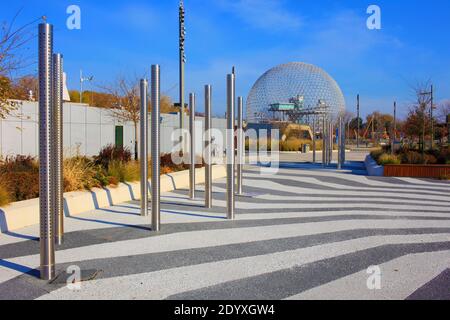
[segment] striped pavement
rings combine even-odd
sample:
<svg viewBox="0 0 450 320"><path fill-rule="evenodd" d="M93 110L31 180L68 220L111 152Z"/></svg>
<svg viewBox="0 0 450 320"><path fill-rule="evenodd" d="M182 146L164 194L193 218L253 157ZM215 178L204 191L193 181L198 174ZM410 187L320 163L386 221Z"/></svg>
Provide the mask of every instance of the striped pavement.
<svg viewBox="0 0 450 320"><path fill-rule="evenodd" d="M225 220L225 178L214 182L214 208L203 208L203 186L198 186L197 200L188 200L187 190L177 190L162 195L162 230L158 234L150 231L149 218L139 217L139 201L134 201L67 218L65 242L56 253L58 278L50 284L37 279L39 260L38 225L0 236L0 299L450 299L450 182L402 178L372 178L351 170L337 171L325 169L289 166L283 167L273 176L260 175L260 167L248 166L244 173L244 195L236 197L236 221ZM83 280L80 290L70 290L66 285L68 266L79 266ZM369 288L367 269L373 265L379 268L380 288Z"/></svg>

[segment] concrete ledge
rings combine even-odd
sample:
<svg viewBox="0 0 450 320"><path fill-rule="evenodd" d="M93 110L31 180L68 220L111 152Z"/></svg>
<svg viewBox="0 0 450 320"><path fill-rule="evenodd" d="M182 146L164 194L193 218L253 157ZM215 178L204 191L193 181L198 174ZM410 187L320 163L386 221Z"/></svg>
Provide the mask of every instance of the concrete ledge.
<svg viewBox="0 0 450 320"><path fill-rule="evenodd" d="M384 176L384 167L380 165L378 165L374 159L369 155L367 155L365 161L364 161L366 169L367 172L369 176Z"/></svg>
<svg viewBox="0 0 450 320"><path fill-rule="evenodd" d="M69 192L64 194L64 214L67 216L72 216L97 209L107 207L128 201L140 199L140 182L133 182L131 183L121 183L117 187L97 188L87 191L81 191ZM0 232L3 233L16 230L39 223L39 198L27 200L13 203L3 208L0 208ZM167 192L189 186L189 170L161 175L161 192ZM226 176L226 167L223 165L214 165L212 171L213 179L218 179ZM204 168L200 168L196 170L196 183L201 184L205 182ZM150 186L150 180L148 184ZM149 194L151 189L149 188Z"/></svg>

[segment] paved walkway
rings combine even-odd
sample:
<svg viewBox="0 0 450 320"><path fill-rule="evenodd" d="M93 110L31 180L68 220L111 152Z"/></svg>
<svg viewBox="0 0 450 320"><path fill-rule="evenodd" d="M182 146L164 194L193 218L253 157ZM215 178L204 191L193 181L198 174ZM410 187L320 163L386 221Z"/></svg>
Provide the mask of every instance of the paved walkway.
<svg viewBox="0 0 450 320"><path fill-rule="evenodd" d="M275 176L261 176L258 167L248 167L245 173L245 196L236 198L237 213L235 221L225 221L225 179L214 182L214 209L203 209L202 191L197 192L198 200L189 202L186 190L179 190L162 195L162 232L155 234L149 230L149 218L139 217L139 203L135 201L66 219L66 238L56 255L59 278L50 284L36 278L39 261L38 225L7 235L0 235L0 299L18 298L23 299L316 299L450 299L450 183L402 178L372 178L364 176L359 164L341 172L298 164L285 164ZM85 279L79 292L66 288L66 268L72 265L79 266ZM381 290L369 290L367 269L375 264L381 272Z"/></svg>

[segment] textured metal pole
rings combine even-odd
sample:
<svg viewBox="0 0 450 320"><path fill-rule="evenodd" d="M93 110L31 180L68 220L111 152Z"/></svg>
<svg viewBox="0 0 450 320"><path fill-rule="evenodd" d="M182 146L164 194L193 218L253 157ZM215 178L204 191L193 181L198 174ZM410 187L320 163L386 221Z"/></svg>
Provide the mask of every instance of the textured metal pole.
<svg viewBox="0 0 450 320"><path fill-rule="evenodd" d="M211 133L212 125L211 115L212 99L212 89L211 85L205 85L205 153L206 151L205 158L206 165L205 168L205 208L212 208L212 156L211 143L212 137Z"/></svg>
<svg viewBox="0 0 450 320"><path fill-rule="evenodd" d="M148 83L147 79L141 79L140 82L140 146L140 189L141 196L140 199L141 204L141 208L140 212L141 216L148 216L148 202L149 198L148 193Z"/></svg>
<svg viewBox="0 0 450 320"><path fill-rule="evenodd" d="M54 188L53 173L54 167L51 163L51 151L52 137L51 122L52 118L51 114L52 104L52 62L53 40L53 26L47 23L39 24L39 183L40 225L40 277L44 280L49 280L54 278L55 274L55 250L54 223L55 217L52 209L54 205L52 202Z"/></svg>
<svg viewBox="0 0 450 320"><path fill-rule="evenodd" d="M346 158L346 135L345 124L343 120L344 119L341 119L342 123L341 125L342 129L341 150L341 162L342 168L345 164Z"/></svg>
<svg viewBox="0 0 450 320"><path fill-rule="evenodd" d="M55 236L56 244L60 246L63 242L64 230L64 224L63 185L63 59L61 54L53 54L53 95L52 118L53 143L51 143L51 147L53 172L54 194L53 195L53 206L55 221Z"/></svg>
<svg viewBox="0 0 450 320"><path fill-rule="evenodd" d="M431 125L430 129L431 133L431 138L430 136L431 141L430 146L432 150L434 147L434 120L433 116L434 100L434 87L435 86L431 85L431 92L430 90L431 97L430 116L430 125Z"/></svg>
<svg viewBox="0 0 450 320"><path fill-rule="evenodd" d="M322 119L322 166L325 166L326 164L326 125L325 116L323 116Z"/></svg>
<svg viewBox="0 0 450 320"><path fill-rule="evenodd" d="M359 148L359 142L360 124L360 120L359 122L360 116L360 96L358 93L357 98L357 137L356 135L357 148Z"/></svg>
<svg viewBox="0 0 450 320"><path fill-rule="evenodd" d="M190 159L189 178L189 196L191 199L195 199L195 94L190 92L189 99L189 115L190 115L189 119L190 141L190 150L189 155Z"/></svg>
<svg viewBox="0 0 450 320"><path fill-rule="evenodd" d="M238 105L237 126L237 194L242 196L243 192L243 176L244 154L244 144L243 139L244 141L243 128L243 98L239 96L237 101Z"/></svg>
<svg viewBox="0 0 450 320"><path fill-rule="evenodd" d="M316 130L316 120L315 118L313 119L312 138L313 156L313 162L315 165L316 161L316 140L315 136Z"/></svg>
<svg viewBox="0 0 450 320"><path fill-rule="evenodd" d="M234 111L235 107L234 98L234 74L227 74L227 120L226 141L227 181L226 185L227 189L227 219L234 220L235 198L235 163L234 140Z"/></svg>
<svg viewBox="0 0 450 320"><path fill-rule="evenodd" d="M330 126L329 131L329 164L331 164L333 159L333 148L334 144L333 139L333 124L331 119L329 125Z"/></svg>
<svg viewBox="0 0 450 320"><path fill-rule="evenodd" d="M151 189L152 211L152 231L160 231L160 69L159 65L152 65L151 70L151 103L152 107L151 120L151 154L152 162L151 171L152 175L151 180Z"/></svg>
<svg viewBox="0 0 450 320"><path fill-rule="evenodd" d="M343 152L342 148L343 130L343 122L342 117L339 117L338 134L338 170L341 170L342 168L342 152Z"/></svg>

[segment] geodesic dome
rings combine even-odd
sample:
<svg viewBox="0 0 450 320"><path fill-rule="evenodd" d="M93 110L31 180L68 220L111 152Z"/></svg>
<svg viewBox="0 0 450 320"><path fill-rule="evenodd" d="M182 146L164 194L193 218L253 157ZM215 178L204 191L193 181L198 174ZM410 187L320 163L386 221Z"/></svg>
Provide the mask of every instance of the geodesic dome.
<svg viewBox="0 0 450 320"><path fill-rule="evenodd" d="M345 110L345 100L341 90L335 80L322 69L313 65L300 62L293 62L274 67L263 74L256 82L253 86L248 96L246 105L247 117L247 122L262 122L272 119L272 114L269 110L272 104L287 103L291 102L296 97L301 97L302 101L303 109L316 107L320 104L327 106L331 117L335 119L337 115Z"/></svg>

